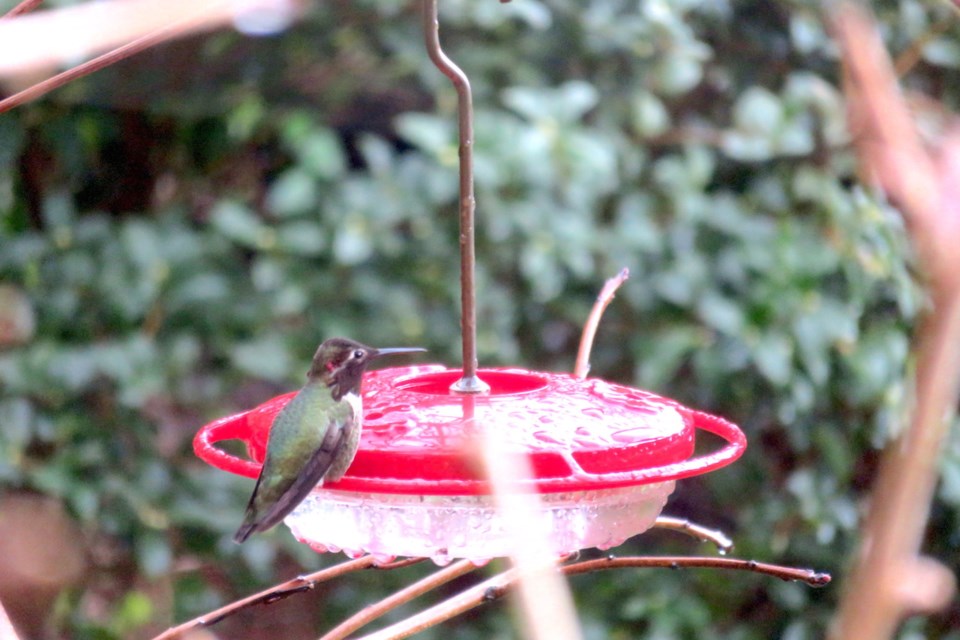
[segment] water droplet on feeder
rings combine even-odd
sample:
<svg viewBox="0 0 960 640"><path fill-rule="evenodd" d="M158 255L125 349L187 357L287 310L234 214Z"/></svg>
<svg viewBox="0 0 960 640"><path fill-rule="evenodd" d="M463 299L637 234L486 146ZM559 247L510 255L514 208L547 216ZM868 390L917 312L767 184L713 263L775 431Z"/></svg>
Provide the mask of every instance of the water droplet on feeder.
<svg viewBox="0 0 960 640"><path fill-rule="evenodd" d="M396 556L394 555L378 553L374 553L373 556L375 560L378 565L383 565L391 563L396 560Z"/></svg>

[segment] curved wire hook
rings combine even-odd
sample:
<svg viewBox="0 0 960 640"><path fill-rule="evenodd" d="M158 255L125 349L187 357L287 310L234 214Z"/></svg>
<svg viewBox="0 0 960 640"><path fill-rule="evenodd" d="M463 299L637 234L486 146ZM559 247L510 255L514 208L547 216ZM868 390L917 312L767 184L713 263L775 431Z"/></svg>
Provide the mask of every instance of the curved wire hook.
<svg viewBox="0 0 960 640"><path fill-rule="evenodd" d="M459 213L461 269L461 318L463 369L462 377L450 387L452 391L463 393L481 393L489 391L489 386L477 376L478 361L476 351L475 245L474 221L475 205L473 174L473 112L471 87L466 74L446 56L441 47L439 37L438 0L424 0L423 19L426 47L429 57L436 67L449 78L456 90L458 97L459 149Z"/></svg>

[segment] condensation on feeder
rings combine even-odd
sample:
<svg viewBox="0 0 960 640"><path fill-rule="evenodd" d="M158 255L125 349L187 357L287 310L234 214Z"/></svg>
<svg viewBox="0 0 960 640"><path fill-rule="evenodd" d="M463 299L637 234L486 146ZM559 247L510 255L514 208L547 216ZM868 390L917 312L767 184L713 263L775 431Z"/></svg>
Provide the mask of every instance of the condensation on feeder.
<svg viewBox="0 0 960 640"><path fill-rule="evenodd" d="M430 557L438 564L445 564L454 558L464 558L477 563L509 555L513 542L511 529L497 510L491 496L409 496L397 494L360 494L321 489L310 495L285 521L296 538L317 550L337 548L354 557L348 550L359 550L386 556ZM668 481L638 486L604 490L541 494L541 516L548 526L550 551L558 557L581 549L595 547L603 550L618 546L628 538L651 528L676 483Z"/></svg>

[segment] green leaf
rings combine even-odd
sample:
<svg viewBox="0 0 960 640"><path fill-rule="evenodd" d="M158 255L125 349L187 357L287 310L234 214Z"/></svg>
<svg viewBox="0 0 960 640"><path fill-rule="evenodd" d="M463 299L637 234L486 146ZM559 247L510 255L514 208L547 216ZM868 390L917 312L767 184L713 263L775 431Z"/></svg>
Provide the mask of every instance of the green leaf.
<svg viewBox="0 0 960 640"><path fill-rule="evenodd" d="M773 135L784 122L784 111L779 97L762 87L753 86L743 92L733 107L733 122L736 128L743 132L769 137Z"/></svg>
<svg viewBox="0 0 960 640"><path fill-rule="evenodd" d="M140 591L131 591L124 595L114 616L113 625L119 635L127 635L150 622L154 614L153 602L148 595Z"/></svg>
<svg viewBox="0 0 960 640"><path fill-rule="evenodd" d="M140 537L136 551L139 566L147 576L155 577L167 573L171 570L173 557L171 548L165 535L158 533L150 533ZM134 614L147 613L145 620L149 619L150 607L143 608L141 602L137 601L132 606L132 610L126 613ZM127 624L142 624L143 621L126 618Z"/></svg>
<svg viewBox="0 0 960 640"><path fill-rule="evenodd" d="M346 153L340 139L334 131L326 128L317 128L307 134L298 145L298 155L300 163L300 168L314 176L328 180L334 180L343 176L347 169Z"/></svg>
<svg viewBox="0 0 960 640"><path fill-rule="evenodd" d="M271 245L273 236L270 229L262 223L255 213L248 207L237 202L225 200L217 203L210 213L210 221L214 228L230 239L242 245L254 248Z"/></svg>
<svg viewBox="0 0 960 640"><path fill-rule="evenodd" d="M290 352L285 344L278 336L266 335L248 341L236 343L231 350L231 356L232 364L241 370L253 376L264 379L278 381L284 381L288 379L291 373L293 362Z"/></svg>
<svg viewBox="0 0 960 640"><path fill-rule="evenodd" d="M653 80L661 93L670 96L683 95L698 85L703 78L703 66L701 61L695 56L679 52L662 56L653 69Z"/></svg>
<svg viewBox="0 0 960 640"><path fill-rule="evenodd" d="M752 347L751 351L753 360L761 374L776 386L783 386L788 382L792 374L793 345L785 336L772 332L765 332Z"/></svg>
<svg viewBox="0 0 960 640"><path fill-rule="evenodd" d="M699 299L696 306L698 315L705 324L721 332L737 336L742 330L744 325L744 315L742 310L736 302L715 291L707 291Z"/></svg>
<svg viewBox="0 0 960 640"><path fill-rule="evenodd" d="M304 256L316 256L321 254L326 246L326 239L323 229L316 222L300 221L285 223L277 229L276 241L278 249L291 253Z"/></svg>
<svg viewBox="0 0 960 640"><path fill-rule="evenodd" d="M555 88L512 87L502 93L504 103L519 114L532 121L554 120L561 124L570 124L578 121L589 111L595 107L599 100L599 94L594 86L584 81L569 81Z"/></svg>
<svg viewBox="0 0 960 640"><path fill-rule="evenodd" d="M407 113L398 117L395 124L398 132L405 140L417 146L424 151L437 156L452 145L456 145L456 132L454 123L448 118L443 118L433 114L417 113Z"/></svg>
<svg viewBox="0 0 960 640"><path fill-rule="evenodd" d="M313 177L303 170L295 168L283 172L270 186L266 195L266 206L273 213L282 217L286 217L310 211L316 208L318 195L317 186Z"/></svg>

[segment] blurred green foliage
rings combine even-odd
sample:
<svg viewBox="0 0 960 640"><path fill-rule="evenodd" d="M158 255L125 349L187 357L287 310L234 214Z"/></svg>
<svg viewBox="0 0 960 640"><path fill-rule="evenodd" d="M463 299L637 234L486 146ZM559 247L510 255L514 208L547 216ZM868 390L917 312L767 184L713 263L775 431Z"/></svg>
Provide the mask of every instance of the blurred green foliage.
<svg viewBox="0 0 960 640"><path fill-rule="evenodd" d="M92 559L95 574L119 584L166 579L172 588L174 620L188 617L322 562L280 531L238 547L229 542L251 485L194 460L189 440L203 422L297 386L318 341L342 333L372 344L423 344L439 362L459 362L455 95L423 50L416 2L358 0L313 4L302 22L277 38L256 39L220 32L151 51L0 118L0 282L13 296L0 315L28 319L0 355L0 483L61 497L82 525L86 544L112 547L123 561ZM626 265L633 274L603 319L592 361L592 374L645 387L739 422L751 442L745 458L726 470L680 484L666 511L727 529L744 557L816 567L841 578L856 540L861 500L874 474L877 450L901 424L907 400L910 329L925 300L911 277L904 229L894 210L857 183L838 81L838 59L818 2L611 0L443 0L440 11L445 47L471 77L475 90L480 362L570 370L580 329L602 280ZM820 638L840 588L818 590L737 573L609 572L572 580L588 638ZM960 28L949 4L902 0L877 7L887 43L895 53L926 39L907 83L955 107ZM108 598L106 613L84 605L99 587L87 584L69 594L56 623L65 637L127 637L158 615L150 598L132 587ZM935 555L957 557L960 526L960 439L954 438L944 459L944 477L927 546ZM319 630L409 577L356 577L327 595L314 614ZM512 636L503 610L458 625L458 638ZM908 624L901 637L955 638L956 605L949 614ZM689 542L651 533L626 544L622 553L694 552Z"/></svg>

